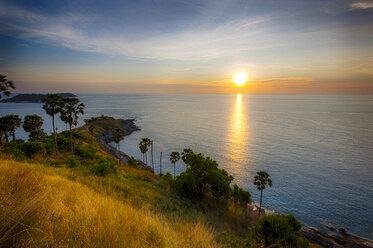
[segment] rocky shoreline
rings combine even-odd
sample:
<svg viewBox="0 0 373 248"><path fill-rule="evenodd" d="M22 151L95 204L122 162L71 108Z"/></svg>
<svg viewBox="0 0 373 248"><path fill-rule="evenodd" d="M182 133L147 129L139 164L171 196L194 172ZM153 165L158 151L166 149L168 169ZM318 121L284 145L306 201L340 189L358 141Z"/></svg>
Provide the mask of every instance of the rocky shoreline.
<svg viewBox="0 0 373 248"><path fill-rule="evenodd" d="M127 161L130 157L130 156L123 152L118 150L109 144L109 143L113 142L112 135L112 131L114 130L110 130L105 133L97 138L98 141L104 148L108 153L114 156L124 163L127 163ZM127 136L136 131L140 131L141 129L135 125L135 119L129 119L125 120L121 119L117 119L121 122L122 128L125 132L125 136ZM144 163L140 160L136 160L137 165L140 169L147 170L153 173L154 173L154 169L150 166Z"/></svg>
<svg viewBox="0 0 373 248"><path fill-rule="evenodd" d="M362 237L357 236L348 232L344 228L340 228L329 226L325 227L331 232L326 232L314 227L304 227L301 229L302 235L308 239L311 242L320 246L330 248L340 248L344 247L353 248L373 248L373 241Z"/></svg>

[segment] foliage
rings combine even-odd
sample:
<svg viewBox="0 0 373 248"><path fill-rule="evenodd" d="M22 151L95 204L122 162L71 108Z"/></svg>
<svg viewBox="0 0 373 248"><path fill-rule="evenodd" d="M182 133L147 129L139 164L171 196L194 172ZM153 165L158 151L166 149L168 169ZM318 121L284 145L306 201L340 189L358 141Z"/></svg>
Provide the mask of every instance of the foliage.
<svg viewBox="0 0 373 248"><path fill-rule="evenodd" d="M43 119L42 117L35 114L33 115L26 115L24 118L23 127L26 132L30 132L40 130L43 124Z"/></svg>
<svg viewBox="0 0 373 248"><path fill-rule="evenodd" d="M77 159L72 155L71 155L67 158L66 162L69 168L70 166L70 168L79 167L81 165L80 161Z"/></svg>
<svg viewBox="0 0 373 248"><path fill-rule="evenodd" d="M26 157L25 156L24 152L21 150L17 148L15 148L11 150L11 153L14 159L18 161L22 161L25 160Z"/></svg>
<svg viewBox="0 0 373 248"><path fill-rule="evenodd" d="M173 182L173 178L170 172L167 172L166 174L162 176L160 181L160 185L162 188L166 188L171 186Z"/></svg>
<svg viewBox="0 0 373 248"><path fill-rule="evenodd" d="M248 247L254 247L263 246L267 247L271 246L276 247L310 247L306 239L302 237L300 230L302 224L292 215L276 214L262 217L251 229L249 232L249 236Z"/></svg>
<svg viewBox="0 0 373 248"><path fill-rule="evenodd" d="M205 194L210 192L216 200L220 198L227 199L230 195L230 184L234 178L223 169L219 169L217 162L208 157L205 158L202 154L197 154L190 152L187 156L187 167L186 171L182 173L176 178L175 183L175 187L179 193L185 197L192 199L201 199Z"/></svg>
<svg viewBox="0 0 373 248"><path fill-rule="evenodd" d="M193 150L188 148L186 148L186 150L185 148L181 154L181 158L184 163L187 164L187 156L188 154L193 152Z"/></svg>
<svg viewBox="0 0 373 248"><path fill-rule="evenodd" d="M123 140L126 134L124 130L121 128L117 128L112 132L112 136L113 140L117 145L117 149L120 150L120 148L119 144L121 140Z"/></svg>
<svg viewBox="0 0 373 248"><path fill-rule="evenodd" d="M83 158L93 159L94 158L97 151L97 149L88 147L86 146L76 146L74 150L74 154L79 156Z"/></svg>
<svg viewBox="0 0 373 248"><path fill-rule="evenodd" d="M127 159L127 163L130 167L131 166L135 168L139 168L138 167L136 160L133 156L132 156Z"/></svg>
<svg viewBox="0 0 373 248"><path fill-rule="evenodd" d="M5 135L7 140L8 134L13 136L13 140L15 140L15 132L16 128L20 127L22 123L22 122L21 118L17 115L6 115L1 118L0 124L0 128Z"/></svg>
<svg viewBox="0 0 373 248"><path fill-rule="evenodd" d="M55 115L59 113L61 111L60 106L62 99L61 95L55 94L49 94L45 97L47 98L42 99L42 102L44 102L44 104L42 107L49 116L51 116L52 120L53 130L56 155L57 155L58 151L58 144L55 126Z"/></svg>
<svg viewBox="0 0 373 248"><path fill-rule="evenodd" d="M259 216L261 212L262 200L263 190L265 189L267 184L268 184L269 187L272 187L272 179L271 181L270 176L267 172L263 171L260 171L256 173L258 174L254 176L254 185L256 185L258 190L261 191L260 201L259 212Z"/></svg>
<svg viewBox="0 0 373 248"><path fill-rule="evenodd" d="M42 153L45 151L45 147L43 143L36 141L30 141L23 143L19 146L20 148L27 157L30 157L38 153Z"/></svg>
<svg viewBox="0 0 373 248"><path fill-rule="evenodd" d="M29 141L44 141L46 139L47 135L44 131L45 130L41 129L39 130L35 130L30 132L29 137Z"/></svg>
<svg viewBox="0 0 373 248"><path fill-rule="evenodd" d="M178 152L172 152L170 155L170 160L173 165L174 169L174 179L175 177L175 166L177 161L180 160L180 153Z"/></svg>
<svg viewBox="0 0 373 248"><path fill-rule="evenodd" d="M148 138L142 138L142 139L139 144L139 148L141 152L143 155L143 162L147 163L147 157L146 152L147 154L148 149L152 144L152 140ZM146 159L146 160L144 159L145 157Z"/></svg>
<svg viewBox="0 0 373 248"><path fill-rule="evenodd" d="M93 164L90 169L92 173L98 176L105 176L112 173L115 174L117 173L117 168L116 164L108 159L107 158L101 157L98 163Z"/></svg>
<svg viewBox="0 0 373 248"><path fill-rule="evenodd" d="M233 201L237 204L239 204L242 208L246 209L247 208L247 204L251 203L251 196L250 192L243 189L237 186L239 185L235 184L233 187L232 196Z"/></svg>
<svg viewBox="0 0 373 248"><path fill-rule="evenodd" d="M7 80L5 75L0 74L0 100L2 97L1 93L7 96L10 96L10 89L15 89L15 85L13 81Z"/></svg>

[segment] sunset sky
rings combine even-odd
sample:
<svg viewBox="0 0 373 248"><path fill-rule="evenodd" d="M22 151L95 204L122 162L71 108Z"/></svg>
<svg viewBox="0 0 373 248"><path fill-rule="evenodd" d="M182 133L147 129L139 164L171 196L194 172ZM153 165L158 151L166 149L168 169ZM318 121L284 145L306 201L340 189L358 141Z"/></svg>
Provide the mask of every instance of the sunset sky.
<svg viewBox="0 0 373 248"><path fill-rule="evenodd" d="M73 0L69 1L57 0L34 1L0 0L0 74L5 74L16 83L18 92L128 93L319 93L373 93L373 1L367 0L352 1L336 0L281 0L258 1L212 0L194 1L178 0L173 1L161 0L112 1ZM236 72L246 72L249 80L244 87L234 87L233 78Z"/></svg>

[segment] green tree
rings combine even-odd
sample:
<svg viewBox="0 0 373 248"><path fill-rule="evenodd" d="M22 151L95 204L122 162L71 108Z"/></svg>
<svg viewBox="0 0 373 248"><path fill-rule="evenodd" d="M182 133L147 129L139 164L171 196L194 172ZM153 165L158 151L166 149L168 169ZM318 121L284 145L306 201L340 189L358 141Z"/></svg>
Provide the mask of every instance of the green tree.
<svg viewBox="0 0 373 248"><path fill-rule="evenodd" d="M177 161L180 160L180 153L178 152L172 152L170 155L170 160L173 165L174 169L174 179L175 177L175 169Z"/></svg>
<svg viewBox="0 0 373 248"><path fill-rule="evenodd" d="M120 151L120 141L124 139L126 133L125 132L122 128L117 128L112 132L112 136L113 140L117 145L117 150Z"/></svg>
<svg viewBox="0 0 373 248"><path fill-rule="evenodd" d="M21 126L22 122L22 119L17 115L7 115L3 117L2 121L3 121L5 133L7 133L9 133L12 137L14 141L15 139L15 134L16 128ZM8 135L6 134L6 135L7 140Z"/></svg>
<svg viewBox="0 0 373 248"><path fill-rule="evenodd" d="M29 137L29 141L42 141L46 139L47 135L44 131L45 130L41 129L39 130L35 130L30 132Z"/></svg>
<svg viewBox="0 0 373 248"><path fill-rule="evenodd" d="M85 105L79 102L81 101L77 98L63 98L60 104L60 109L61 115L60 117L63 122L68 124L69 125L70 137L70 145L71 153L75 152L74 151L72 137L72 126L78 124L78 120L79 116L84 114L84 109Z"/></svg>
<svg viewBox="0 0 373 248"><path fill-rule="evenodd" d="M10 131L10 126L5 117L5 116L1 117L0 118L0 145L2 145L2 140L4 136L5 139L7 143L9 140L8 135L9 129Z"/></svg>
<svg viewBox="0 0 373 248"><path fill-rule="evenodd" d="M234 186L233 184L232 198L235 203L240 205L243 209L246 209L248 204L251 203L251 196L250 192L243 189L239 187L238 186L236 183Z"/></svg>
<svg viewBox="0 0 373 248"><path fill-rule="evenodd" d="M10 96L11 92L10 93L10 89L15 89L15 85L13 81L7 80L5 75L0 74L0 100L2 97L1 93L7 96Z"/></svg>
<svg viewBox="0 0 373 248"><path fill-rule="evenodd" d="M267 184L270 187L272 187L272 179L271 181L270 176L267 172L263 171L259 171L254 177L254 185L256 185L258 190L261 192L260 199L259 215L260 217L262 203L262 199L263 191L266 187Z"/></svg>
<svg viewBox="0 0 373 248"><path fill-rule="evenodd" d="M151 139L147 138L142 138L141 142L140 140L139 146L140 150L143 155L143 162L148 163L147 158L147 152L152 145L152 143L153 143ZM145 161L144 159L145 157Z"/></svg>
<svg viewBox="0 0 373 248"><path fill-rule="evenodd" d="M30 133L29 135L29 139L32 132L34 132L33 137L36 138L37 133L36 135L35 131L39 131L43 124L43 118L40 116L33 114L35 115L27 115L24 117L23 128L25 131ZM41 134L40 132L37 134Z"/></svg>
<svg viewBox="0 0 373 248"><path fill-rule="evenodd" d="M181 154L181 158L184 163L187 164L187 158L188 154L193 152L193 150L188 148L186 148L186 150L185 148Z"/></svg>
<svg viewBox="0 0 373 248"><path fill-rule="evenodd" d="M250 229L249 234L249 238L248 242L247 247L272 247L305 248L309 247L309 241L302 236L300 231L301 227L301 223L292 215L277 214L275 215L269 215L262 218Z"/></svg>
<svg viewBox="0 0 373 248"><path fill-rule="evenodd" d="M148 149L145 143L141 141L140 140L139 147L141 153L142 153L143 157L143 161L145 164L145 155L148 150Z"/></svg>
<svg viewBox="0 0 373 248"><path fill-rule="evenodd" d="M55 122L55 115L59 113L60 113L61 110L60 107L62 99L62 98L60 95L56 94L48 94L46 98L42 100L44 103L43 108L50 117L51 115L53 128L54 139L56 154L57 156L58 152L57 139L56 133Z"/></svg>

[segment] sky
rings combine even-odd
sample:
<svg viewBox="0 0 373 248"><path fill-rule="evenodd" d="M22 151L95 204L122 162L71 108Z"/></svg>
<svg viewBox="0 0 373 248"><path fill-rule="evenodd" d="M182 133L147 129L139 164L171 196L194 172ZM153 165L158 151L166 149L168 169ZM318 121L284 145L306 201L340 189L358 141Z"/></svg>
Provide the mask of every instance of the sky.
<svg viewBox="0 0 373 248"><path fill-rule="evenodd" d="M373 0L265 0L173 0L138 0L134 1L82 0L0 0L0 72L16 83L17 92L127 93L290 93L373 94ZM236 87L232 81L236 72L246 72L249 81L242 87Z"/></svg>

